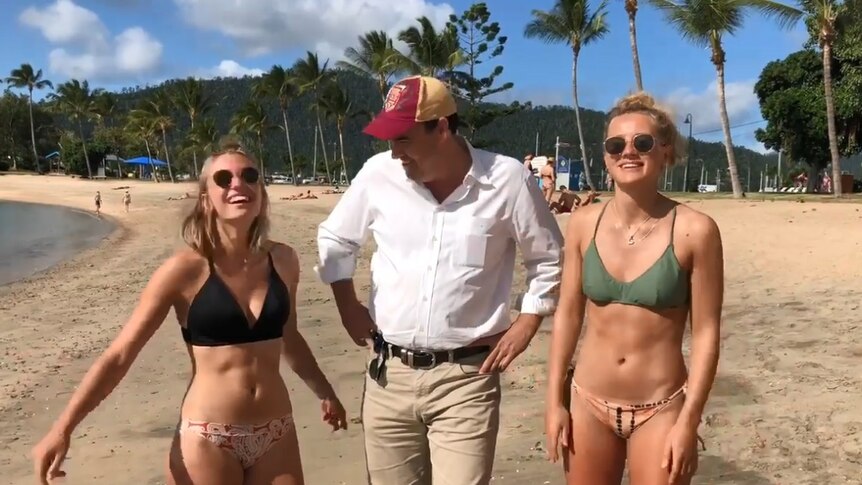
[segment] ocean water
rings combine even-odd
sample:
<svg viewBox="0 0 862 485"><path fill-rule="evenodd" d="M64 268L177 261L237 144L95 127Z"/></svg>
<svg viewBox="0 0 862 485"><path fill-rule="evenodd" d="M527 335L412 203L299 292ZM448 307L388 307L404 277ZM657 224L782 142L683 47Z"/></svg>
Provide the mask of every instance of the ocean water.
<svg viewBox="0 0 862 485"><path fill-rule="evenodd" d="M96 245L113 230L113 224L85 211L48 205L0 201L0 286L47 269L82 250Z"/></svg>

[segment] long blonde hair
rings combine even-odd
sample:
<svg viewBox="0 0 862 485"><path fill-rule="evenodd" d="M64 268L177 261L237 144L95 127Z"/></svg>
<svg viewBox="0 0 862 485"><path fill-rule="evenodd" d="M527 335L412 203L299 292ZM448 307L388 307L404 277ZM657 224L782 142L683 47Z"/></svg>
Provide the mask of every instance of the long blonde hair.
<svg viewBox="0 0 862 485"><path fill-rule="evenodd" d="M619 100L609 113L605 127L605 137L610 123L614 118L625 114L636 113L644 114L652 118L656 124L660 142L671 147L671 154L667 163L671 166L684 159L686 153L687 141L679 132L673 120L671 112L658 104L652 96L642 91L625 96Z"/></svg>
<svg viewBox="0 0 862 485"><path fill-rule="evenodd" d="M232 139L223 139L219 145L219 150L211 154L204 162L199 177L197 199L193 207L183 220L182 227L182 238L188 246L206 258L211 259L214 255L215 249L220 243L217 225L217 216L209 201L206 188L212 165L219 156L227 154L238 154L249 160L253 166L258 166L254 156L245 150L240 143ZM269 214L269 200L261 172L258 182L261 200L260 212L250 226L248 245L253 252L259 251L268 239L270 225Z"/></svg>

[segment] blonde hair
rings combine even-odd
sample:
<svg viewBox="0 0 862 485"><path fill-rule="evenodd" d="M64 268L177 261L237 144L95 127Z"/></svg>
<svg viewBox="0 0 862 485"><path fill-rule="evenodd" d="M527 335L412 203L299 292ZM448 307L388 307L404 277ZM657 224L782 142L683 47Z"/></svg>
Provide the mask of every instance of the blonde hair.
<svg viewBox="0 0 862 485"><path fill-rule="evenodd" d="M607 137L608 127L613 119L622 115L635 113L647 115L655 122L657 129L659 142L671 147L671 153L667 163L672 166L684 159L687 148L687 141L679 132L674 122L671 111L658 104L650 94L642 91L625 96L619 100L609 113L605 127L605 137Z"/></svg>
<svg viewBox="0 0 862 485"><path fill-rule="evenodd" d="M227 154L238 154L244 157L254 166L258 165L254 156L245 150L239 142L230 138L224 138L219 144L219 150L211 154L204 162L199 176L197 200L191 210L184 219L182 225L182 237L186 244L196 252L209 259L214 256L215 249L220 244L217 226L217 216L209 201L206 188L212 165L219 156ZM250 249L255 252L261 249L263 245L268 239L270 225L269 214L269 199L261 173L258 183L261 199L260 213L255 218L250 228L248 244Z"/></svg>

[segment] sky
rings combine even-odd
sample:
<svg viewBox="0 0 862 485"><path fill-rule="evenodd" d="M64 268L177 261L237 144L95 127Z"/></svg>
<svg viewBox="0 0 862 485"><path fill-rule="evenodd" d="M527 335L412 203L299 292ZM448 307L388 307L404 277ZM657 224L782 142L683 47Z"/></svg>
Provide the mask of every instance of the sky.
<svg viewBox="0 0 862 485"><path fill-rule="evenodd" d="M277 64L288 67L310 49L334 64L360 35L371 30L383 30L393 35L416 23L415 18L425 15L441 27L451 13L461 14L473 0L137 0L0 0L4 14L0 16L0 78L23 63L30 63L55 85L72 78L89 80L91 86L115 91L127 86L156 84L170 78L256 75ZM680 123L691 112L694 137L710 141L722 141L715 73L708 50L687 43L658 11L643 1L637 17L638 41L644 88L673 110ZM498 101L531 101L535 105L572 105L572 57L570 48L523 37L532 9L551 10L554 0L486 0L493 21L497 21L508 39L504 53L495 61L505 67L501 80L514 82L514 89L496 96ZM734 142L762 152L766 151L754 138L754 129L764 126L753 87L764 65L800 49L807 37L803 24L781 30L774 22L751 13L740 31L725 39L727 104ZM578 69L579 100L582 107L607 111L615 101L635 88L627 19L622 0L610 0L608 10L609 35L582 49ZM679 127L687 136L688 124ZM572 134L559 133L563 141Z"/></svg>

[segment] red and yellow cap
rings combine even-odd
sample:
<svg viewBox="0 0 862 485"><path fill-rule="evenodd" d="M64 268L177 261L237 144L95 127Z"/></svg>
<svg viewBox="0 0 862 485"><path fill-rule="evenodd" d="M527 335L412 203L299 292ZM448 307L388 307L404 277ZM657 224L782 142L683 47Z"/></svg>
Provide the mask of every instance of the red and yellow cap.
<svg viewBox="0 0 862 485"><path fill-rule="evenodd" d="M434 77L412 76L397 82L389 91L382 111L364 128L364 133L383 140L391 140L399 137L412 128L416 123L434 120L447 117L457 112L457 106L454 99L444 83Z"/></svg>

